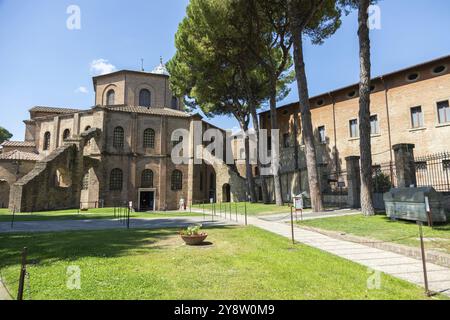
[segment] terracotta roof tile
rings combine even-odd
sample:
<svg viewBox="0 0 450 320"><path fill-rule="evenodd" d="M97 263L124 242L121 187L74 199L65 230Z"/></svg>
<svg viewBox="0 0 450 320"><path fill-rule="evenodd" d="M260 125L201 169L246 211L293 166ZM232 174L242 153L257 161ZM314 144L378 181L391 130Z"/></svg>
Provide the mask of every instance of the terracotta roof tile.
<svg viewBox="0 0 450 320"><path fill-rule="evenodd" d="M28 111L33 112L38 112L57 113L73 113L81 111L80 109L76 109L57 107L39 106L35 106Z"/></svg>
<svg viewBox="0 0 450 320"><path fill-rule="evenodd" d="M1 144L0 144L1 146L6 147L36 147L36 145L34 142L26 141L5 141Z"/></svg>
<svg viewBox="0 0 450 320"><path fill-rule="evenodd" d="M120 105L122 106L107 106L106 109L113 111L136 113L155 115L169 116L187 118L191 118L192 114L185 112L177 110L175 110L167 108L158 108L152 107L150 108L138 106L124 106Z"/></svg>
<svg viewBox="0 0 450 320"><path fill-rule="evenodd" d="M0 160L13 160L38 161L42 158L39 154L27 152L23 152L18 150L14 150L9 152L0 154Z"/></svg>

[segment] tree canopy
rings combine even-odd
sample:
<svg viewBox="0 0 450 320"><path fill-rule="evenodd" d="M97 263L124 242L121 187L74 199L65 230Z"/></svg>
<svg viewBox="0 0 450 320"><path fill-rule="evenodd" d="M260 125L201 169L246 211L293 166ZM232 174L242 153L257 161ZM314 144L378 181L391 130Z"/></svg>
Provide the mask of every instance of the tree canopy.
<svg viewBox="0 0 450 320"><path fill-rule="evenodd" d="M0 127L0 144L12 138L13 136L8 130L2 127Z"/></svg>

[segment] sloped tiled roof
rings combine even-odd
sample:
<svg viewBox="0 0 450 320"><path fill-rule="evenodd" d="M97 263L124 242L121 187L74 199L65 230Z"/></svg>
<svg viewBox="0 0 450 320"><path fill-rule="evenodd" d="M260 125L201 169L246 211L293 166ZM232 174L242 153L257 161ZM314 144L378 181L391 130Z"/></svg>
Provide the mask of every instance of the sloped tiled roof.
<svg viewBox="0 0 450 320"><path fill-rule="evenodd" d="M9 152L0 154L0 160L16 160L35 161L39 161L41 157L40 156L39 154L28 152L23 152L18 150L14 150Z"/></svg>
<svg viewBox="0 0 450 320"><path fill-rule="evenodd" d="M168 108L158 108L152 107L150 108L138 106L107 106L106 109L113 111L136 113L155 115L177 117L188 118L192 116L192 114L185 112Z"/></svg>
<svg viewBox="0 0 450 320"><path fill-rule="evenodd" d="M80 109L76 109L57 107L39 106L35 106L28 111L33 112L38 112L57 113L73 113L81 111Z"/></svg>
<svg viewBox="0 0 450 320"><path fill-rule="evenodd" d="M36 145L34 142L26 141L5 141L1 144L0 144L1 146L6 147L36 147Z"/></svg>

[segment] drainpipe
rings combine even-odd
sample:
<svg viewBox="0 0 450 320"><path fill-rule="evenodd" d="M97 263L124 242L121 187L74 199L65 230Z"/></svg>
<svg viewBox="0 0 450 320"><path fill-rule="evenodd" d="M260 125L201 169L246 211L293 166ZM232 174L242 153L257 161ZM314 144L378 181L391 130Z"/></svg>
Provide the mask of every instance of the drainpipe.
<svg viewBox="0 0 450 320"><path fill-rule="evenodd" d="M336 119L335 106L336 102L330 91L328 94L332 102L333 108L332 106L333 114L333 123L334 141L334 147L337 152L337 136L336 123ZM339 160L339 159L337 156L335 160L336 171L338 174L339 175L340 175Z"/></svg>
<svg viewBox="0 0 450 320"><path fill-rule="evenodd" d="M392 164L393 162L393 158L392 141L391 132L390 117L389 110L388 91L389 89L386 82L385 81L383 76L380 77L384 87L385 97L385 101L387 117L388 133L389 146L390 160Z"/></svg>

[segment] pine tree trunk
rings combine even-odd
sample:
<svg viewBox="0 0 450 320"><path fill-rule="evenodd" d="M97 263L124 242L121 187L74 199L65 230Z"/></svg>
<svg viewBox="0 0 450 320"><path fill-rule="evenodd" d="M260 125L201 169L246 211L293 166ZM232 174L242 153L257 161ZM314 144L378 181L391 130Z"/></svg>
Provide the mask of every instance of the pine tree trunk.
<svg viewBox="0 0 450 320"><path fill-rule="evenodd" d="M301 190L301 172L299 164L299 153L300 151L298 138L299 134L299 112L298 108L295 107L293 113L293 129L292 127L293 140L292 138L294 145L293 144L294 152L294 170L297 174L297 184L299 188L300 192Z"/></svg>
<svg viewBox="0 0 450 320"><path fill-rule="evenodd" d="M292 27L291 30L293 38L294 56L295 69L299 95L301 119L303 136L305 147L306 164L307 168L311 201L312 208L313 212L319 212L323 211L323 206L322 193L320 187L316 153L314 142L314 137L310 107L309 97L303 51L303 47L302 32L299 27L298 18L292 17L291 23Z"/></svg>
<svg viewBox="0 0 450 320"><path fill-rule="evenodd" d="M255 189L255 183L253 175L252 168L250 162L250 148L249 143L248 128L248 124L246 123L241 126L241 127L244 132L245 136L244 142L245 154L246 175L247 185L247 193L250 197L250 201L253 203L257 203L257 199ZM245 199L246 202L249 199Z"/></svg>
<svg viewBox="0 0 450 320"><path fill-rule="evenodd" d="M253 126L256 134L257 158L257 165L261 172L262 165L259 157L260 152L259 140L260 134L260 129L258 116L256 110L256 106L254 105L250 105L250 110L253 122ZM268 204L269 202L268 195L268 191L266 181L264 176L260 175L262 198L263 203Z"/></svg>
<svg viewBox="0 0 450 320"><path fill-rule="evenodd" d="M279 154L280 152L280 146L278 142L278 145L272 135L271 142L272 146L271 151L272 157L272 170L274 185L274 189L275 201L276 205L281 206L283 205L283 200L282 195L280 175L279 176L280 158ZM276 104L276 82L272 80L271 86L272 84L272 91L270 99L271 128L273 130L278 129L277 115Z"/></svg>
<svg viewBox="0 0 450 320"><path fill-rule="evenodd" d="M367 216L375 215L375 211L373 207L372 180L372 166L371 143L370 103L370 84L371 72L370 49L370 42L368 22L368 9L370 4L370 0L359 0L359 9L358 18L359 28L358 32L360 51L360 83L359 116L361 165L361 205L362 213Z"/></svg>

